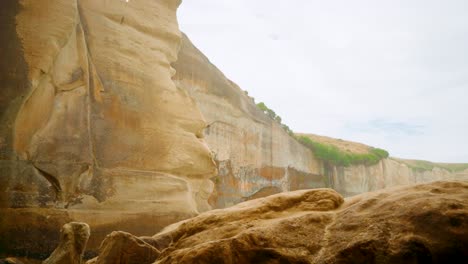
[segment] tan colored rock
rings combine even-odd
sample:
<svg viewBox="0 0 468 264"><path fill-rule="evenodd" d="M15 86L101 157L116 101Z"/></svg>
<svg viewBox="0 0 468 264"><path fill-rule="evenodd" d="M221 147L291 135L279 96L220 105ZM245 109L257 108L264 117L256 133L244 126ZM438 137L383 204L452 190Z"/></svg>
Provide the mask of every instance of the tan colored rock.
<svg viewBox="0 0 468 264"><path fill-rule="evenodd" d="M90 230L89 225L85 223L76 222L72 222L64 225L61 230L60 242L58 246L51 255L51 256L42 262L44 264L79 264L84 263L82 259L86 248L86 245L90 236Z"/></svg>
<svg viewBox="0 0 468 264"><path fill-rule="evenodd" d="M3 259L0 259L0 264L24 264L23 262L15 258L7 258Z"/></svg>
<svg viewBox="0 0 468 264"><path fill-rule="evenodd" d="M10 258L0 259L0 264L41 264L41 261L32 259L24 258L16 258L8 257Z"/></svg>
<svg viewBox="0 0 468 264"><path fill-rule="evenodd" d="M115 231L108 235L104 240L99 250L99 256L96 258L87 262L87 264L149 264L154 262L160 254L159 250L158 250L143 240L128 233L119 231Z"/></svg>
<svg viewBox="0 0 468 264"><path fill-rule="evenodd" d="M468 182L436 182L435 183L407 186L368 193L349 198L343 203L341 197L335 191L324 189L284 193L243 203L229 208L207 212L196 217L173 225L155 236L154 240L172 238L172 243L161 254L156 263L464 263L468 256Z"/></svg>
<svg viewBox="0 0 468 264"><path fill-rule="evenodd" d="M180 0L145 1L43 0L23 0L19 1L0 1L1 37L9 41L0 41L1 60L0 65L0 204L0 254L12 252L18 255L48 256L58 241L54 240L58 227L70 221L86 221L95 232L89 243L89 250L96 250L106 234L113 230L124 230L139 235L155 233L166 225L195 215L211 208L207 201L214 184L208 179L215 173L216 167L201 132L206 124L197 106L184 90L177 88L172 79L175 70L170 66L177 58L181 37L175 15ZM46 242L40 238L45 235L50 235ZM55 220L51 222L37 220L50 218Z"/></svg>

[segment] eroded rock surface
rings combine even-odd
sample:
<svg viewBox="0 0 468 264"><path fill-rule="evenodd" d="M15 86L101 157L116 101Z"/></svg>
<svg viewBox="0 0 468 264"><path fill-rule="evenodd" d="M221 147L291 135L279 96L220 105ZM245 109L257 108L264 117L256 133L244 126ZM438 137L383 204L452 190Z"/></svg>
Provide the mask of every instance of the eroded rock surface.
<svg viewBox="0 0 468 264"><path fill-rule="evenodd" d="M58 247L53 252L50 257L43 261L43 264L80 264L84 262L82 260L87 243L90 236L90 230L89 225L85 223L76 222L72 222L64 225L61 230L60 243Z"/></svg>
<svg viewBox="0 0 468 264"><path fill-rule="evenodd" d="M179 0L143 1L46 0L42 1L27 0L9 1L0 2L2 40L0 44L1 59L0 66L0 211L0 255L27 255L40 258L49 255L58 243L55 239L58 227L70 221L89 222L94 234L89 243L89 249L97 249L102 238L112 230L123 230L142 235L156 232L166 225L195 215L199 212L209 209L207 193L211 193L214 184L209 180L216 170L210 151L202 138L202 130L206 125L200 111L186 92L178 88L171 79L175 72L170 64L176 60L181 38L176 18Z"/></svg>
<svg viewBox="0 0 468 264"><path fill-rule="evenodd" d="M436 182L435 183L409 186L368 193L346 199L344 203L340 195L334 191L326 189L290 192L250 201L229 208L207 212L196 217L173 225L153 237L157 241L171 241L155 263L465 263L468 256L468 182Z"/></svg>
<svg viewBox="0 0 468 264"><path fill-rule="evenodd" d="M125 232L118 231L114 231L104 239L99 250L99 256L96 258L87 262L87 264L149 264L154 262L160 253L158 249L147 243L142 239Z"/></svg>

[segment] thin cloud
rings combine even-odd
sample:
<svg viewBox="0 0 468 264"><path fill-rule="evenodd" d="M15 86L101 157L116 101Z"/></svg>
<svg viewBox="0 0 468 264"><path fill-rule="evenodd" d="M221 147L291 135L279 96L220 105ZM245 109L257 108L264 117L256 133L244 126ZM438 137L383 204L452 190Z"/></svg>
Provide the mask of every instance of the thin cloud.
<svg viewBox="0 0 468 264"><path fill-rule="evenodd" d="M412 122L396 121L387 120L383 119L374 119L364 123L358 123L348 124L344 127L351 132L349 133L359 133L378 134L382 134L388 136L419 136L423 135L426 128L426 126L421 124L416 124Z"/></svg>
<svg viewBox="0 0 468 264"><path fill-rule="evenodd" d="M259 101L263 101L279 115L292 130L319 134L356 141L387 149L394 156L449 162L468 162L468 115L467 106L468 84L468 39L468 0L405 0L385 1L363 0L335 0L331 1L313 0L216 0L185 0L178 11L180 27L221 71Z"/></svg>

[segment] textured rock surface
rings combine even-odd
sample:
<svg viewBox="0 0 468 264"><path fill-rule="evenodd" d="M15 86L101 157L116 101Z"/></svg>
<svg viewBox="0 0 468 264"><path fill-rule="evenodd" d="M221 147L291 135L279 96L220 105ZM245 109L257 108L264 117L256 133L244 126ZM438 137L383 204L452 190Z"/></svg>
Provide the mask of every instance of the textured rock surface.
<svg viewBox="0 0 468 264"><path fill-rule="evenodd" d="M157 249L143 240L128 233L119 231L115 231L106 237L99 250L99 255L98 257L87 262L87 263L91 264L149 264L154 262L161 252Z"/></svg>
<svg viewBox="0 0 468 264"><path fill-rule="evenodd" d="M0 64L0 120L0 215L0 256L9 253L42 257L47 256L56 245L57 229L65 223L75 220L89 223L95 235L89 243L91 249L96 249L104 236L114 229L130 231L135 234L152 233L170 223L196 215L200 211L209 209L207 199L213 185L209 179L216 170L210 151L201 137L205 123L200 112L185 91L177 88L171 79L175 71L170 65L176 58L181 38L175 15L179 0L141 1L48 0L40 1L28 0L14 1L0 2L1 34L0 50L2 57Z"/></svg>
<svg viewBox="0 0 468 264"><path fill-rule="evenodd" d="M175 81L177 85L187 91L195 100L206 120L209 125L205 132L205 138L210 148L214 154L218 169L218 176L212 180L216 183L214 192L210 200L212 205L217 208L230 206L242 201L275 193L299 189L323 187L324 183L321 162L313 158L313 154L290 136L274 121L258 109L252 99L234 83L226 78L190 41L187 37L183 36L182 43L177 62L172 65L176 70Z"/></svg>
<svg viewBox="0 0 468 264"><path fill-rule="evenodd" d="M8 257L10 258L0 259L0 264L40 264L43 262L39 260L38 260L23 258L16 258Z"/></svg>
<svg viewBox="0 0 468 264"><path fill-rule="evenodd" d="M89 225L85 223L76 222L72 222L64 225L61 230L60 244L54 251L49 258L48 257L42 264L81 264L86 245L90 236L90 230Z"/></svg>
<svg viewBox="0 0 468 264"><path fill-rule="evenodd" d="M16 258L7 258L3 259L0 259L0 264L26 264L26 263Z"/></svg>
<svg viewBox="0 0 468 264"><path fill-rule="evenodd" d="M408 186L368 193L346 199L344 203L340 195L329 189L321 189L278 194L270 197L249 201L229 208L207 212L196 217L170 226L153 237L157 241L173 241L162 253L155 263L465 263L468 256L468 182L436 182L429 184Z"/></svg>

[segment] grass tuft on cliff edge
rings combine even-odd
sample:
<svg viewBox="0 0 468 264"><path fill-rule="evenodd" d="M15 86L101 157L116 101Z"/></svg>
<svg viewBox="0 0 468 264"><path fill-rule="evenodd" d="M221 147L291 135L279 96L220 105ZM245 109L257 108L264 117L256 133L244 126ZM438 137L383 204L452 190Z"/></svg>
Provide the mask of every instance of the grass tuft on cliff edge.
<svg viewBox="0 0 468 264"><path fill-rule="evenodd" d="M369 147L368 152L366 153L355 153L344 151L333 145L323 143L313 140L309 137L301 135L296 137L298 141L313 152L317 158L336 166L365 165L372 165L376 164L381 160L388 157L389 153L385 150L378 148Z"/></svg>

